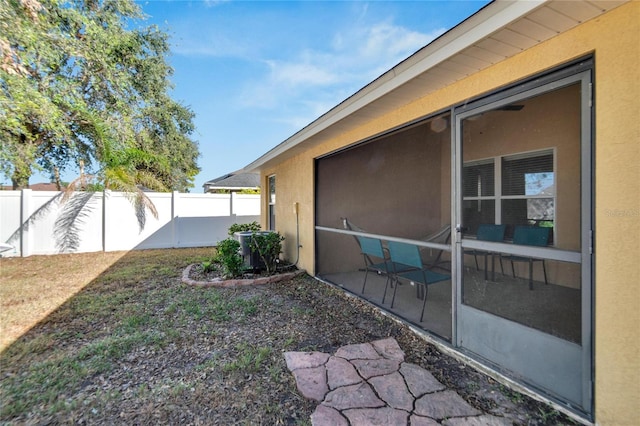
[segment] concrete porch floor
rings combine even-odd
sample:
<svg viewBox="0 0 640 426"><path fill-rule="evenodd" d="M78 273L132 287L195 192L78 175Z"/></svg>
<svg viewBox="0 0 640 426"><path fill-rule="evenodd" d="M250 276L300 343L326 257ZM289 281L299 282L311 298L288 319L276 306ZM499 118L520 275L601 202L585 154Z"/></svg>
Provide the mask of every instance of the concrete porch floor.
<svg viewBox="0 0 640 426"><path fill-rule="evenodd" d="M576 343L581 343L581 305L580 290L534 281L533 290L529 290L528 280L509 276L496 272L494 279L484 280L484 271L477 271L473 268L465 268L463 300L465 304L490 313L497 316L508 319ZM350 271L321 275L321 278L334 284L431 333L435 334L448 341L451 341L452 317L452 306L451 281L442 281L429 286L424 318L421 323L420 316L423 301L417 298L416 286L406 282L397 287L393 309L391 305L394 289L389 286L383 303L386 276L369 272L364 293L361 292L365 275L364 271Z"/></svg>

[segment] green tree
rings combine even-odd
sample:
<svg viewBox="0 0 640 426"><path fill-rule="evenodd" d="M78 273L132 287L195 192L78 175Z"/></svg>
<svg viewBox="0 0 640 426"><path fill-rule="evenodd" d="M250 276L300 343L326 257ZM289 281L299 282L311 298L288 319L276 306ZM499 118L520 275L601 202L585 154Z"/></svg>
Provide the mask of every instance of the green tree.
<svg viewBox="0 0 640 426"><path fill-rule="evenodd" d="M169 48L167 35L154 26L141 26L143 16L138 6L131 0L0 0L0 170L13 181L14 189L26 187L34 169L44 170L55 177L68 166L74 164L81 168L81 178L73 184L82 185L90 175L98 185L108 189L137 192L141 186L155 190L186 190L192 186L197 171L198 146L190 137L194 130L192 111L169 97L171 69L166 60ZM84 167L94 172L85 174Z"/></svg>

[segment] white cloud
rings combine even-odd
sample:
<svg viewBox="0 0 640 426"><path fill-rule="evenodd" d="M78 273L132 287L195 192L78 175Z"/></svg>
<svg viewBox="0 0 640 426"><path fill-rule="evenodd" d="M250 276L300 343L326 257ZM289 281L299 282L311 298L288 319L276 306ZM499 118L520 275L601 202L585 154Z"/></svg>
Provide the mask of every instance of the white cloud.
<svg viewBox="0 0 640 426"><path fill-rule="evenodd" d="M338 82L338 76L328 67L311 60L308 58L302 58L300 62L266 61L271 70L269 80L274 84L288 87L292 87L304 85L321 86L332 84Z"/></svg>

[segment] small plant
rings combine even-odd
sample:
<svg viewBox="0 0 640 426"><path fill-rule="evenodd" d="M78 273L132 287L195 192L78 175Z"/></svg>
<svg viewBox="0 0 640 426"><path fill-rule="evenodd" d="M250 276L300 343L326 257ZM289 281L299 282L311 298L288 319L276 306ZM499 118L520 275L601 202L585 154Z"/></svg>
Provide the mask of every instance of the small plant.
<svg viewBox="0 0 640 426"><path fill-rule="evenodd" d="M207 273L212 272L216 270L216 263L212 260L206 260L201 262L202 269L204 273Z"/></svg>
<svg viewBox="0 0 640 426"><path fill-rule="evenodd" d="M243 259L239 253L240 243L236 240L232 238L227 238L227 239L220 241L217 248L218 249L215 261L221 265L224 273L225 277L230 278L236 277L241 275L243 271Z"/></svg>
<svg viewBox="0 0 640 426"><path fill-rule="evenodd" d="M258 253L265 266L266 270L269 275L275 273L278 261L279 261L279 255L282 251L282 242L285 238L276 232L269 232L267 233L254 233L252 236L251 250Z"/></svg>
<svg viewBox="0 0 640 426"><path fill-rule="evenodd" d="M237 232L257 232L261 230L261 229L260 225L256 222L254 220L254 222L242 224L234 224L229 227L228 233L231 237L232 236Z"/></svg>

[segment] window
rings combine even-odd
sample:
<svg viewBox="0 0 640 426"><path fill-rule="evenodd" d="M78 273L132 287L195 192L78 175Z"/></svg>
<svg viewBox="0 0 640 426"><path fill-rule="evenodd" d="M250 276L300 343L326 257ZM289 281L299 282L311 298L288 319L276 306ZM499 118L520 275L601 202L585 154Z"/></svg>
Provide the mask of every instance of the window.
<svg viewBox="0 0 640 426"><path fill-rule="evenodd" d="M507 224L506 238L511 238L515 225L531 225L554 228L555 212L555 187L554 156L553 149L528 153L498 157L465 163L463 171L463 207L464 223L469 234L473 235L481 223Z"/></svg>
<svg viewBox="0 0 640 426"><path fill-rule="evenodd" d="M268 176L268 215L269 213L268 222L268 230L275 230L276 228L275 214L276 194L276 188L275 175Z"/></svg>

